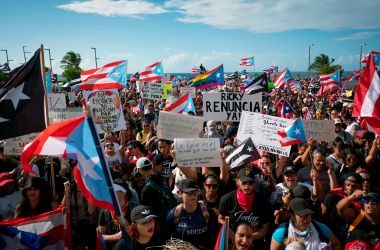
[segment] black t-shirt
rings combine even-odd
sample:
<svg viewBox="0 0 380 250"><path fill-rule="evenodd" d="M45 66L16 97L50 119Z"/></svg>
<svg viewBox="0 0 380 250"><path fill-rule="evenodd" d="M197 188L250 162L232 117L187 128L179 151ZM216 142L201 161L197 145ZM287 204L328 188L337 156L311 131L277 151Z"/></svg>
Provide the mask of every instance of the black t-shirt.
<svg viewBox="0 0 380 250"><path fill-rule="evenodd" d="M380 164L380 153L377 153L375 158L372 164L371 165L366 167L367 170L369 171L371 180L371 184L375 192L380 192L380 182L377 180L380 180L380 172L378 168L378 167ZM368 150L364 149L359 150L360 156L363 160L364 161L366 157L367 155L368 157Z"/></svg>
<svg viewBox="0 0 380 250"><path fill-rule="evenodd" d="M166 158L165 158L160 154L158 154L155 159L156 164L161 165L162 167L162 172L159 174L166 179L168 179L171 175L172 171L177 167L177 163L174 160L170 155Z"/></svg>
<svg viewBox="0 0 380 250"><path fill-rule="evenodd" d="M374 246L379 243L380 243L380 224L375 225L373 224L364 216L357 226L349 233L347 238L347 242L351 242L357 240L361 240L365 241L373 246ZM360 215L360 211L355 213L356 217L355 218Z"/></svg>
<svg viewBox="0 0 380 250"><path fill-rule="evenodd" d="M157 249L162 249L162 244L163 246L165 242L159 234L155 233L149 242L145 244L141 244L135 240L132 240L128 238L128 247L126 247L126 243L124 239L120 239L117 243L113 249L114 250L123 250L127 249L132 250L144 250L148 248L153 250Z"/></svg>

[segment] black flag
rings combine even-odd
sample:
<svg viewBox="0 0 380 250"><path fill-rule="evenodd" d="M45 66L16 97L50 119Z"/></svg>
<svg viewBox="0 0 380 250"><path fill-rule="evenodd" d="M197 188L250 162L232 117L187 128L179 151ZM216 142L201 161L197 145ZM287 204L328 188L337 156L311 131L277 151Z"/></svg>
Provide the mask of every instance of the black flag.
<svg viewBox="0 0 380 250"><path fill-rule="evenodd" d="M226 162L230 165L231 169L236 167L243 166L253 161L261 158L259 153L256 148L251 138L249 137L241 143L226 159Z"/></svg>
<svg viewBox="0 0 380 250"><path fill-rule="evenodd" d="M265 91L268 91L267 81L267 77L266 73L263 73L246 86L245 87L245 92L249 94L253 94Z"/></svg>
<svg viewBox="0 0 380 250"><path fill-rule="evenodd" d="M33 57L26 63L22 67L0 90L0 140L19 136L34 132L40 132L46 128L44 105L44 88L41 70L40 53L40 49L35 52Z"/></svg>

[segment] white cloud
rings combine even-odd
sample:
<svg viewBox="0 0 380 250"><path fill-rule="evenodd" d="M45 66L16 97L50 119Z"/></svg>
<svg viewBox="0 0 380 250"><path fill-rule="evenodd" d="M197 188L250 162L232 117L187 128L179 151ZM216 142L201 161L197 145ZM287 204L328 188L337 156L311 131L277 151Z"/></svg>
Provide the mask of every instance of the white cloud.
<svg viewBox="0 0 380 250"><path fill-rule="evenodd" d="M357 29L371 29L380 27L380 22L378 22L378 11L380 8L380 1L376 0L358 1L345 1L321 0L317 1L311 0L259 0L255 1L243 0L167 0L164 5L167 8L171 8L182 15L176 20L186 23L202 23L213 27L227 29L238 29L261 33L280 32L299 29L312 29L332 31L334 30Z"/></svg>
<svg viewBox="0 0 380 250"><path fill-rule="evenodd" d="M334 64L345 65L350 65L355 62L358 62L359 64L359 55L354 55L350 54L352 55L340 55L334 62Z"/></svg>
<svg viewBox="0 0 380 250"><path fill-rule="evenodd" d="M340 37L333 39L336 41L354 40L362 40L367 39L376 35L380 33L376 32L358 32L346 36Z"/></svg>
<svg viewBox="0 0 380 250"><path fill-rule="evenodd" d="M96 14L106 16L127 16L139 19L144 19L141 15L154 14L160 14L165 13L168 11L161 6L151 2L142 0L143 1L129 0L119 0L115 1L111 0L88 0L84 1L71 1L70 3L57 6L59 8L66 10L73 11L79 13Z"/></svg>

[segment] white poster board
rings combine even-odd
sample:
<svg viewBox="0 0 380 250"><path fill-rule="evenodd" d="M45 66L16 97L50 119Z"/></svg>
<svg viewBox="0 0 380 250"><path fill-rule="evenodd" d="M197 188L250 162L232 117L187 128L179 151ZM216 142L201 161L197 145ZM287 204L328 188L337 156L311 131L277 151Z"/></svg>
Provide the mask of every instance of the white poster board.
<svg viewBox="0 0 380 250"><path fill-rule="evenodd" d="M161 100L162 98L163 93L164 83L145 82L144 81L144 86L141 93L141 98L145 99L156 100Z"/></svg>
<svg viewBox="0 0 380 250"><path fill-rule="evenodd" d="M183 96L188 93L190 93L192 97L195 97L196 95L196 89L195 87L183 86L184 87L180 87L180 95Z"/></svg>
<svg viewBox="0 0 380 250"><path fill-rule="evenodd" d="M279 142L281 138L276 132L284 129L292 124L293 120L277 117L256 113L251 112L243 111L241 117L240 123L236 139L240 142L244 141L246 138L251 137L255 145L258 150L263 150L269 153L277 154L278 155L289 156L291 147L290 146L282 147Z"/></svg>
<svg viewBox="0 0 380 250"><path fill-rule="evenodd" d="M175 113L160 111L157 129L157 134L158 138L161 138L169 140L174 140L174 138L195 138L199 137L199 133L203 130L203 118L201 117L194 116Z"/></svg>
<svg viewBox="0 0 380 250"><path fill-rule="evenodd" d="M82 108L68 108L64 109L60 109L50 110L49 113L49 118L50 124L52 124L69 119L77 117L84 115L83 114Z"/></svg>
<svg viewBox="0 0 380 250"><path fill-rule="evenodd" d="M48 93L47 100L48 98L48 106L49 110L52 109L65 109L66 107L66 98L64 93Z"/></svg>
<svg viewBox="0 0 380 250"><path fill-rule="evenodd" d="M203 110L204 120L207 121L211 120L218 121L239 121L242 111L258 112L260 113L262 109L262 93L250 95L246 93L240 92L232 93L234 92L223 92L219 93L203 93Z"/></svg>
<svg viewBox="0 0 380 250"><path fill-rule="evenodd" d="M30 134L29 134L17 137L7 139L4 145L4 154L9 155L21 155L22 152L25 146L36 138L39 134L40 133L32 133Z"/></svg>
<svg viewBox="0 0 380 250"><path fill-rule="evenodd" d="M176 154L176 159L179 167L220 167L222 163L221 159L220 150L220 142L219 138L182 138L178 139L174 139L174 147Z"/></svg>
<svg viewBox="0 0 380 250"><path fill-rule="evenodd" d="M105 90L83 91L84 99L90 104L93 110L93 114L98 133L121 131L122 129L126 129L124 115L123 116L122 106L117 89L108 89L110 90Z"/></svg>
<svg viewBox="0 0 380 250"><path fill-rule="evenodd" d="M324 141L329 142L333 141L336 137L335 130L335 125L333 120L309 120L303 119L302 122L304 127L305 135L306 133L306 138L312 138L318 141Z"/></svg>
<svg viewBox="0 0 380 250"><path fill-rule="evenodd" d="M144 87L144 82L136 81L136 86L138 94L139 93L141 93Z"/></svg>

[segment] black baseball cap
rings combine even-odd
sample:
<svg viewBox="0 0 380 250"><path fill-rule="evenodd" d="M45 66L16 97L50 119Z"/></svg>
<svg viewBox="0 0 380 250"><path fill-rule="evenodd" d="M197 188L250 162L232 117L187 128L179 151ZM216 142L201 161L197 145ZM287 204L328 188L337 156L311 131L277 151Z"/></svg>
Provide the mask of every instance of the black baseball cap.
<svg viewBox="0 0 380 250"><path fill-rule="evenodd" d="M299 216L305 216L309 214L314 214L314 213L310 208L308 203L305 199L299 198L295 198L291 200L289 206L291 211L295 214Z"/></svg>
<svg viewBox="0 0 380 250"><path fill-rule="evenodd" d="M152 215L151 209L150 207L141 205L139 205L131 210L131 221L137 223L141 224L153 218L156 218L157 216L153 214Z"/></svg>
<svg viewBox="0 0 380 250"><path fill-rule="evenodd" d="M311 197L311 192L306 186L298 184L299 185L297 185L291 189L291 192L294 198L301 198L307 200L309 200Z"/></svg>
<svg viewBox="0 0 380 250"><path fill-rule="evenodd" d="M24 188L25 189L32 187L39 188L37 189L44 190L47 186L47 184L43 178L39 177L31 177L31 178L27 180L25 185Z"/></svg>
<svg viewBox="0 0 380 250"><path fill-rule="evenodd" d="M179 191L184 192L190 192L199 190L198 185L191 179L184 179L182 180L181 180L178 186Z"/></svg>
<svg viewBox="0 0 380 250"><path fill-rule="evenodd" d="M295 167L293 166L286 166L285 168L284 166L283 173L285 175L289 173L296 174L297 174L297 171Z"/></svg>
<svg viewBox="0 0 380 250"><path fill-rule="evenodd" d="M255 176L254 172L250 169L246 168L242 168L241 171L240 169L237 175L237 178L242 182L253 181L255 180Z"/></svg>
<svg viewBox="0 0 380 250"><path fill-rule="evenodd" d="M377 201L380 201L380 198L378 193L372 192L370 192L366 194L361 198L365 199L366 198L370 198Z"/></svg>

